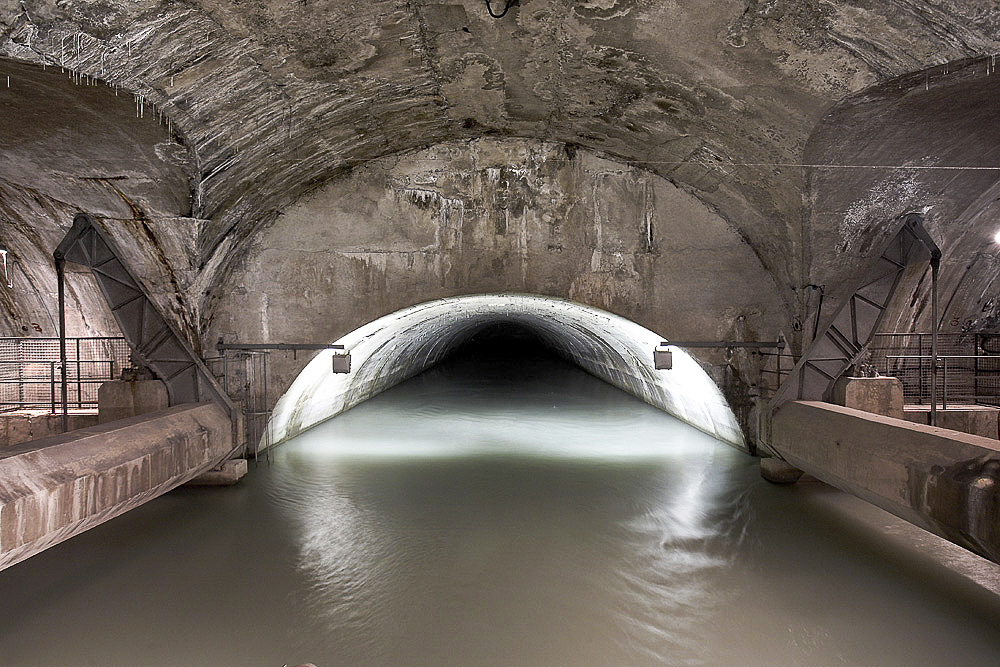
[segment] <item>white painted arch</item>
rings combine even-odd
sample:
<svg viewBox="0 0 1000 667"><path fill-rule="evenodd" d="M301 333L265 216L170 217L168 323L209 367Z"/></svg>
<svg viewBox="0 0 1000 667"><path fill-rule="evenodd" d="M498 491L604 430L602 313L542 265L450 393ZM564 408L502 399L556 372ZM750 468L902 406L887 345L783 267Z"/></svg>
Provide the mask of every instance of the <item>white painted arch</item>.
<svg viewBox="0 0 1000 667"><path fill-rule="evenodd" d="M664 338L636 323L602 310L560 298L521 294L490 294L446 298L411 306L368 323L336 341L352 355L352 371L348 374L332 374L332 350L323 350L310 361L275 406L265 442L278 444L433 366L482 329L500 323L519 325L535 334L554 351L598 377L733 446L745 448L744 437L735 416L717 386L692 357L675 347L672 370L654 370L653 350Z"/></svg>

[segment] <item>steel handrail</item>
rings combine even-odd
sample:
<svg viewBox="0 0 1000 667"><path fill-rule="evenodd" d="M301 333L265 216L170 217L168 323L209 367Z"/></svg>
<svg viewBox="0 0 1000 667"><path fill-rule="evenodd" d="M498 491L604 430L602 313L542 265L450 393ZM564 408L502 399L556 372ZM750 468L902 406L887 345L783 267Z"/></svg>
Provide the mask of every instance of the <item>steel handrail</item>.
<svg viewBox="0 0 1000 667"><path fill-rule="evenodd" d="M886 361L886 373L889 374L889 359L899 360L912 359L921 360L932 359L931 375L932 381L937 377L938 366L933 360L944 361L940 367L942 372L942 392L941 403L942 409L947 409L948 381L948 361L963 359L968 360L995 359L1000 360L1000 355L930 355L885 355ZM932 391L932 410L936 409L936 397ZM960 370L969 370L967 367Z"/></svg>

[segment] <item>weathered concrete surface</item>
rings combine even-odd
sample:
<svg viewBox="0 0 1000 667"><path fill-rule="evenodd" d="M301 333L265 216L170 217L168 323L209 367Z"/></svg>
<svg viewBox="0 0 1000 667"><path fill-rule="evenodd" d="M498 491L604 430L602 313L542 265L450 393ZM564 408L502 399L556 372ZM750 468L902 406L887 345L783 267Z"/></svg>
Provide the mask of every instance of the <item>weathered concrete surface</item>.
<svg viewBox="0 0 1000 667"><path fill-rule="evenodd" d="M105 423L169 408L169 397L165 383L160 380L118 380L102 383L98 389L98 403L99 423Z"/></svg>
<svg viewBox="0 0 1000 667"><path fill-rule="evenodd" d="M146 415L83 429L70 433L0 449L0 570L158 496L211 468L228 457L232 449L231 425L221 409L213 404L189 404Z"/></svg>
<svg viewBox="0 0 1000 667"><path fill-rule="evenodd" d="M214 317L205 335L206 348L215 340L329 342L390 312L438 298L477 293L528 293L557 296L613 312L670 338L692 340L773 340L793 328L775 282L737 230L695 198L650 171L625 166L582 149L518 139L447 143L409 155L376 160L319 190L284 213L253 245L219 295ZM282 393L309 359L273 354L269 362L273 394ZM755 380L755 359L699 349L700 358L716 366L720 386L727 363Z"/></svg>
<svg viewBox="0 0 1000 667"><path fill-rule="evenodd" d="M235 484L247 474L248 466L246 459L230 459L192 479L184 484L188 486L230 486Z"/></svg>
<svg viewBox="0 0 1000 667"><path fill-rule="evenodd" d="M1000 323L997 254L984 250L997 220L1000 144L992 128L1000 103L994 56L1000 49L1000 17L993 0L903 0L800 3L771 1L658 3L647 0L527 0L501 20L490 19L481 0L261 3L228 0L0 0L0 76L12 75L0 99L0 213L18 290L0 290L0 332L55 332L54 280L49 253L75 212L85 208L106 227L160 308L197 349L209 349L220 331L254 341L282 340L282 315L312 310L317 320L294 330L294 339L325 343L380 315L426 299L463 293L514 290L566 296L609 309L658 331L674 321L691 330L666 333L698 340L730 335L757 341L779 330L799 353L821 292L833 304L889 233L888 223L906 210L927 210L931 230L945 250L942 286L947 328L978 330ZM336 221L358 244L287 265L304 273L309 295L257 282L257 240L282 213L300 213L287 240L310 250L309 205L336 189L356 196L340 201ZM413 152L437 146L437 157L484 136L519 141L541 155L561 145L568 164L560 170L550 158L536 168L511 151L479 164L456 152L434 169L403 169L406 179L370 188L387 163L412 164ZM116 333L97 290L84 274L70 275L70 333ZM703 355L733 402L753 394L758 359ZM913 271L887 319L899 329L927 328L927 282ZM592 224L619 212L623 220L652 218L654 235L666 218L711 232L654 238L648 258L625 228ZM268 302L269 317L235 330L225 293L241 283ZM441 220L434 243L393 206L396 195ZM579 165L585 171L553 206L539 178L569 183ZM364 229L381 230L399 216L392 247L369 242ZM421 288L416 299L392 277L403 260ZM358 296L316 310L313 300L333 293ZM594 251L592 269L583 273L568 258ZM601 173L588 173L581 152L604 159ZM555 274L575 271L568 284L544 280L546 262ZM477 201L484 170L498 178ZM730 305L720 305L718 285L734 291ZM294 377L294 364L279 370L279 386ZM517 214L520 206L541 211L538 221ZM475 201L487 202L490 212L476 218ZM719 235L722 229L746 245L738 248ZM439 294L425 289L435 277Z"/></svg>
<svg viewBox="0 0 1000 667"><path fill-rule="evenodd" d="M1000 409L986 406L951 405L946 409L939 408L936 412L937 426L942 428L994 439L1000 438ZM904 407L904 418L911 422L930 425L930 406L908 405Z"/></svg>
<svg viewBox="0 0 1000 667"><path fill-rule="evenodd" d="M7 446L60 434L63 432L61 413L55 414L48 411L20 411L0 414L0 448ZM98 424L98 414L91 412L70 411L68 418L68 426L70 431L92 426Z"/></svg>
<svg viewBox="0 0 1000 667"><path fill-rule="evenodd" d="M904 419L903 398L903 386L899 379L892 377L857 377L843 376L834 384L832 399L835 404L898 419Z"/></svg>
<svg viewBox="0 0 1000 667"><path fill-rule="evenodd" d="M198 329L211 318L218 283L261 229L308 192L367 161L449 141L497 135L556 141L606 155L620 164L645 165L700 200L737 229L778 283L781 300L807 301L811 284L833 286L854 272L848 264L868 248L866 230L893 208L885 186L854 188L840 170L812 171L802 163L844 163L841 147L865 146L881 128L911 126L879 119L851 124L861 136L824 135L817 153L803 154L816 125L837 102L900 76L1000 51L1000 19L991 0L888 0L876 4L834 0L822 3L596 0L568 5L560 0L531 0L495 21L479 0L420 3L380 0L364 3L248 3L231 0L109 0L95 4L57 0L3 0L0 5L0 54L10 59L13 76L3 149L15 156L19 201L42 195L36 208L82 207L114 220L112 226L135 241L179 318ZM47 64L53 77L68 72L84 84L63 90L24 71L24 63ZM858 215L842 215L844 207L811 206L828 189L858 197ZM147 127L166 117L170 124L160 135L119 121L137 99ZM175 271L176 241L195 254L191 281ZM929 187L916 205L944 205L950 196ZM159 214L188 217L182 233L159 221ZM802 221L802 203L836 218ZM888 171L875 171L876 179L906 180L887 159ZM123 88L119 99L108 87L88 85L91 76ZM15 220L29 237L32 218L21 210ZM810 267L827 246L835 249L814 272ZM924 78L907 82L906 92L927 88ZM952 124L947 107L933 106L934 113ZM108 128L121 125L124 141L115 141ZM111 113L92 103L102 94ZM50 132L29 131L41 119Z"/></svg>
<svg viewBox="0 0 1000 667"><path fill-rule="evenodd" d="M796 401L787 403L774 414L770 447L790 464L825 482L868 501L897 516L996 562L1000 562L1000 441L914 423L827 403Z"/></svg>
<svg viewBox="0 0 1000 667"><path fill-rule="evenodd" d="M993 241L1000 209L1000 140L993 126L1000 107L1000 76L996 76L996 51L958 62L945 62L874 86L840 101L821 121L804 149L804 162L821 165L899 165L895 168L811 168L803 223L807 243L809 282L824 286L825 300L833 307L843 295L846 284L896 232L891 226L898 215L916 210L924 213L924 225L944 252L940 270L938 322L931 322L931 282L925 266L915 267L905 275L883 325L886 331L927 331L939 323L943 333L995 330L1000 319L997 279L1000 268Z"/></svg>
<svg viewBox="0 0 1000 667"><path fill-rule="evenodd" d="M64 235L75 214L84 209L100 219L162 310L174 316L180 329L192 332L186 291L190 283L198 222L181 217L190 214L190 157L187 151L149 109L138 119L133 95L102 85L76 85L59 69L6 61L0 64L4 84L0 102L0 155L0 214L4 218L0 239L8 249L9 277L16 287L0 290L0 335L58 335L55 275L51 250ZM67 328L70 336L117 335L117 327L89 272L67 265Z"/></svg>
<svg viewBox="0 0 1000 667"><path fill-rule="evenodd" d="M277 211L340 170L370 159L446 140L495 133L553 139L584 146L629 161L648 162L738 224L783 283L797 283L801 238L794 220L801 204L802 172L792 168L816 120L842 96L906 72L1000 50L1000 22L989 0L784 3L767 1L659 3L636 0L594 0L568 5L560 0L531 0L495 21L479 0L420 3L380 0L363 3L247 3L234 0L110 0L98 3L73 3L60 0L5 0L0 6L0 52L13 58L55 64L111 80L159 105L186 139L197 168L195 216L210 218L199 240L207 259L214 249L224 259Z"/></svg>

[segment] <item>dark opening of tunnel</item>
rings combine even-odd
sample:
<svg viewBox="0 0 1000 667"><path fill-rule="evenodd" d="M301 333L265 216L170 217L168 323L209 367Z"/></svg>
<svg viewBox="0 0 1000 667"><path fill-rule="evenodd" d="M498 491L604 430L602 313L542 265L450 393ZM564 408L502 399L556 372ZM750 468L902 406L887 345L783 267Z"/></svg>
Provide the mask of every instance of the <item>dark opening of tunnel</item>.
<svg viewBox="0 0 1000 667"><path fill-rule="evenodd" d="M469 333L430 366L361 403L289 439L287 451L376 462L391 460L407 465L427 460L463 462L522 461L528 466L553 464L557 461L615 461L645 459L658 460L697 441L714 448L709 437L578 365L527 325L506 321L484 323ZM504 492L512 492L523 480L507 479L516 485Z"/></svg>
<svg viewBox="0 0 1000 667"><path fill-rule="evenodd" d="M452 349L436 364L385 392L382 401L393 405L393 409L407 410L407 397L416 394L425 396L423 401L413 407L419 411L432 404L445 411L457 401L464 405L492 406L500 410L524 410L541 396L547 401L559 397L578 407L591 403L591 409L599 410L607 394L613 394L616 400L641 402L589 373L578 365L562 356L534 331L520 324L508 322L497 322L488 324ZM395 405L399 396L404 405Z"/></svg>
<svg viewBox="0 0 1000 667"><path fill-rule="evenodd" d="M458 365L471 365L479 364L486 368L498 366L507 366L515 370L524 362L547 360L571 365L560 357L535 333L526 327L512 323L501 322L488 325L473 335L465 342L457 347L442 363L452 363Z"/></svg>

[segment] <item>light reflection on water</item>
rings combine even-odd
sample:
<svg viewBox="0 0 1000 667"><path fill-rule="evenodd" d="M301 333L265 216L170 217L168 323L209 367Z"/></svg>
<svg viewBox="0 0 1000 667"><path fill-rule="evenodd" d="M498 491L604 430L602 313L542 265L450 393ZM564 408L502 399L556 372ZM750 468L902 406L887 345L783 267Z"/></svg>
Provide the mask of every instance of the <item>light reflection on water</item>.
<svg viewBox="0 0 1000 667"><path fill-rule="evenodd" d="M410 663L494 664L500 663L579 664L697 662L699 653L691 640L704 618L724 606L732 591L713 589L710 572L728 567L732 544L712 543L718 535L740 534L733 526L745 520L744 501L730 493L714 471L716 458L737 460L743 455L574 370L538 360L533 379L513 382L502 366L487 374L451 367L462 382L433 373L398 391L382 409L350 412L276 452L272 489L301 535L300 567L314 584L308 600L316 614L354 630L355 638L389 662L403 649Z"/></svg>
<svg viewBox="0 0 1000 667"><path fill-rule="evenodd" d="M760 481L754 460L562 363L538 358L479 366L466 358L417 378L282 446L238 488L223 490L183 489L0 574L0 597L9 613L0 622L0 665L279 665L310 661L320 665L838 665L991 664L1000 648L999 598L912 548L915 531L861 502L817 484L778 488ZM997 576L997 567L934 542L924 547L958 558L982 580Z"/></svg>

